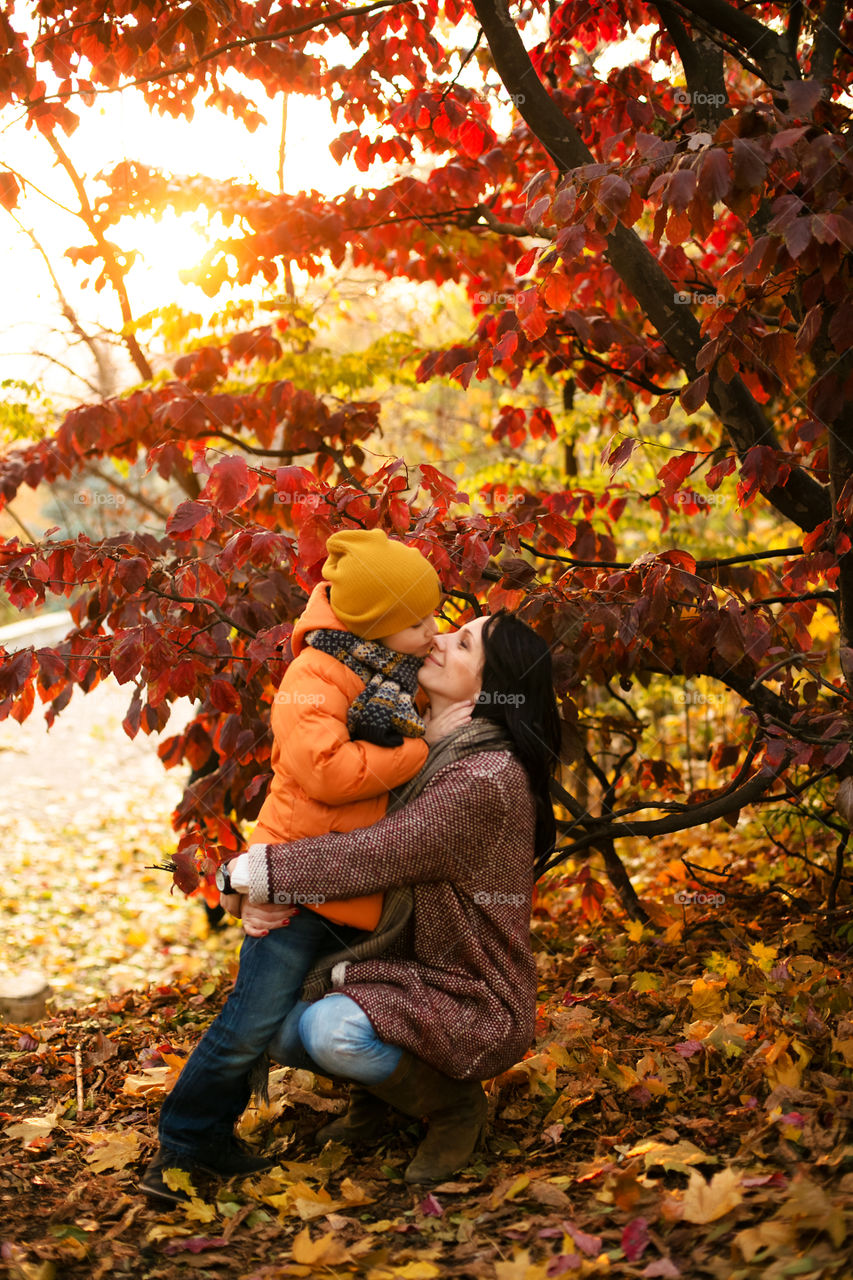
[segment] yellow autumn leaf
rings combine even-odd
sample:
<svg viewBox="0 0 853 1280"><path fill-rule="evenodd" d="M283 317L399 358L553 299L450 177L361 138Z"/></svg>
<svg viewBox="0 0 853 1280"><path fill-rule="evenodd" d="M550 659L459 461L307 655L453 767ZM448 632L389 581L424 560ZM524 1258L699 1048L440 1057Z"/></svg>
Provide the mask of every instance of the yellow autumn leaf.
<svg viewBox="0 0 853 1280"><path fill-rule="evenodd" d="M613 1061L611 1054L605 1051L598 1069L601 1075L620 1090L627 1090L633 1088L640 1082L637 1074L631 1067Z"/></svg>
<svg viewBox="0 0 853 1280"><path fill-rule="evenodd" d="M392 1263L370 1269L367 1274L367 1280L433 1280L441 1274L439 1267L432 1263L425 1261L413 1261L402 1265L396 1266Z"/></svg>
<svg viewBox="0 0 853 1280"><path fill-rule="evenodd" d="M181 1237L185 1237L193 1234L193 1230L184 1226L170 1223L157 1223L146 1233L145 1237L146 1243L154 1243L160 1240Z"/></svg>
<svg viewBox="0 0 853 1280"><path fill-rule="evenodd" d="M495 1274L496 1280L546 1280L548 1272L546 1263L537 1264L531 1263L529 1251L524 1250L515 1255L511 1260L495 1263Z"/></svg>
<svg viewBox="0 0 853 1280"><path fill-rule="evenodd" d="M832 1053L840 1055L844 1061L846 1067L853 1067L853 1039L840 1039L834 1036L832 1038Z"/></svg>
<svg viewBox="0 0 853 1280"><path fill-rule="evenodd" d="M792 1088L799 1088L802 1082L803 1073L811 1060L812 1052L795 1039L790 1038L784 1034L780 1034L766 1056L767 1065L766 1074L768 1081L775 1087L781 1085Z"/></svg>
<svg viewBox="0 0 853 1280"><path fill-rule="evenodd" d="M707 969L727 979L731 979L740 975L740 966L736 960L722 952L716 950L711 952L705 963Z"/></svg>
<svg viewBox="0 0 853 1280"><path fill-rule="evenodd" d="M341 1181L340 1191L347 1203L351 1205L361 1205L375 1203L375 1197L370 1196L364 1187L357 1183L354 1183L348 1176Z"/></svg>
<svg viewBox="0 0 853 1280"><path fill-rule="evenodd" d="M334 1232L328 1232L312 1241L309 1230L306 1226L292 1240L292 1256L296 1263L314 1266L335 1266L351 1260L351 1253L335 1236Z"/></svg>
<svg viewBox="0 0 853 1280"><path fill-rule="evenodd" d="M130 1130L107 1131L103 1130L91 1130L86 1135L86 1140L92 1149L85 1153L84 1158L95 1173L102 1172L108 1169L121 1169L136 1160L139 1154L141 1137L137 1132Z"/></svg>
<svg viewBox="0 0 853 1280"><path fill-rule="evenodd" d="M718 1157L708 1155L688 1140L683 1140L673 1145L668 1144L652 1139L647 1139L635 1145L625 1152L628 1158L639 1156L643 1157L646 1170L657 1164L667 1170L673 1170L684 1173L690 1172L690 1167L697 1164L718 1163Z"/></svg>
<svg viewBox="0 0 853 1280"><path fill-rule="evenodd" d="M642 921L638 920L630 920L626 926L626 932L630 940L635 943L641 942L645 931L645 927Z"/></svg>
<svg viewBox="0 0 853 1280"><path fill-rule="evenodd" d="M526 1173L513 1178L509 1178L499 1183L492 1194L489 1203L489 1207L492 1211L497 1208L508 1199L513 1199L528 1187L530 1183L530 1178Z"/></svg>
<svg viewBox="0 0 853 1280"><path fill-rule="evenodd" d="M193 1196L190 1203L185 1209L185 1215L188 1220L204 1223L208 1223L214 1220L216 1216L216 1209L211 1205L206 1203L197 1196Z"/></svg>
<svg viewBox="0 0 853 1280"><path fill-rule="evenodd" d="M661 980L659 976L647 971L638 971L635 975L630 987L638 993L642 993L659 990L661 985Z"/></svg>
<svg viewBox="0 0 853 1280"><path fill-rule="evenodd" d="M717 1220L739 1205L743 1198L740 1188L740 1175L736 1170L726 1168L713 1175L710 1183L706 1182L703 1176L696 1169L690 1170L690 1180L683 1198L683 1220L697 1224L706 1224Z"/></svg>
<svg viewBox="0 0 853 1280"><path fill-rule="evenodd" d="M296 1184L288 1191L288 1197L290 1201L290 1211L296 1213L304 1221L309 1221L313 1219L335 1211L345 1206L346 1202L342 1200L333 1200L328 1191L324 1187L317 1190L310 1188L304 1181Z"/></svg>
<svg viewBox="0 0 853 1280"><path fill-rule="evenodd" d="M835 1247L840 1248L847 1234L843 1207L832 1202L823 1187L801 1174L797 1174L777 1215L782 1221L794 1223L800 1232L812 1233L822 1230L829 1235Z"/></svg>
<svg viewBox="0 0 853 1280"><path fill-rule="evenodd" d="M755 962L763 971L768 972L772 968L778 954L778 948L774 947L768 946L760 942L752 943L749 948Z"/></svg>
<svg viewBox="0 0 853 1280"><path fill-rule="evenodd" d="M139 1072L130 1074L124 1079L122 1091L132 1096L145 1096L153 1099L164 1096L170 1091L178 1077L178 1071L174 1066L163 1065L144 1069Z"/></svg>
<svg viewBox="0 0 853 1280"><path fill-rule="evenodd" d="M772 1219L755 1226L738 1232L734 1238L734 1242L747 1263L751 1262L759 1249L767 1249L776 1254L787 1253L796 1242L796 1234L789 1225Z"/></svg>
<svg viewBox="0 0 853 1280"><path fill-rule="evenodd" d="M184 1169L174 1168L167 1168L163 1170L163 1180L168 1188L174 1191L181 1190L193 1198L197 1198L197 1193L188 1171Z"/></svg>
<svg viewBox="0 0 853 1280"><path fill-rule="evenodd" d="M672 945L681 941L684 929L684 922L679 920L668 926L663 935L663 941L668 945Z"/></svg>
<svg viewBox="0 0 853 1280"><path fill-rule="evenodd" d="M45 1115L24 1119L5 1128L4 1133L6 1137L21 1140L26 1148L48 1136L56 1126L61 1113L60 1109Z"/></svg>
<svg viewBox="0 0 853 1280"><path fill-rule="evenodd" d="M717 1022L723 1011L723 1005L724 983L699 978L692 983L690 1000L697 1018L710 1018Z"/></svg>

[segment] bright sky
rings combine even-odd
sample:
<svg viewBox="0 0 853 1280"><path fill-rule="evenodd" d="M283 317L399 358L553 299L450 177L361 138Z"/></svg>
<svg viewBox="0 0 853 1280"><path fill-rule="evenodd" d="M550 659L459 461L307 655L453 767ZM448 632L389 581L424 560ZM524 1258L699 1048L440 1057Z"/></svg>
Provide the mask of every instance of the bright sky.
<svg viewBox="0 0 853 1280"><path fill-rule="evenodd" d="M130 92L101 98L95 107L82 109L81 125L64 145L75 164L89 177L127 157L177 175L200 174L219 179L254 180L266 190L277 191L282 99L264 104L268 125L251 134L240 123L214 110L199 110L191 123L150 114L140 95ZM8 215L0 209L0 251L3 263L2 305L0 309L0 377L33 381L45 362L29 354L37 349L61 353L65 344L51 329L58 315L57 297L41 256ZM196 287L181 285L179 271L195 266L207 246L200 217L167 215L161 220L127 221L112 236L122 247L140 250L144 259L131 272L129 287L134 314L139 315L171 301L205 313L213 304ZM373 174L361 174L349 160L339 167L327 150L338 131L324 102L291 95L288 110L285 191L313 187L329 195L372 180ZM73 266L62 254L68 246L88 243L88 236L79 221L33 192L14 211L21 221L33 229L49 255L64 292L84 323L94 317L117 324L117 313L106 291L101 297L78 286L86 268ZM69 208L77 208L76 197L64 175L54 168L52 152L34 131L28 133L8 112L0 115L0 158ZM58 369L48 378L55 390L70 384Z"/></svg>
<svg viewBox="0 0 853 1280"><path fill-rule="evenodd" d="M277 191L282 98L258 103L269 124L251 134L242 124L214 110L198 109L192 121L175 120L150 113L139 93L128 91L100 97L91 109L80 106L81 126L64 144L75 164L89 177L127 157L177 175L203 174L215 179L255 180L265 190ZM0 313L0 378L43 383L50 393L84 395L83 385L33 352L47 352L89 375L91 368L89 352L68 352L56 294L40 254L7 214L0 208L0 252L4 266ZM197 264L207 245L202 218L167 214L160 220L126 221L111 234L123 248L138 250L142 256L127 281L133 311L136 317L170 302L206 314L226 300L221 294L213 304L198 288L181 284L179 272ZM325 102L290 96L284 190L316 189L331 195L355 185L382 183L382 164L362 175L350 160L339 166L329 152L329 143L347 124L334 125ZM79 286L87 271L62 257L67 246L89 244L89 237L77 219L31 192L15 211L20 220L34 230L47 253L64 292L86 328L97 322L118 326L118 310L109 288L100 295ZM54 167L52 153L35 131L26 132L19 116L0 112L0 159L68 207L77 208L77 198L65 176ZM634 57L647 42L650 28L605 53L596 66L600 75Z"/></svg>

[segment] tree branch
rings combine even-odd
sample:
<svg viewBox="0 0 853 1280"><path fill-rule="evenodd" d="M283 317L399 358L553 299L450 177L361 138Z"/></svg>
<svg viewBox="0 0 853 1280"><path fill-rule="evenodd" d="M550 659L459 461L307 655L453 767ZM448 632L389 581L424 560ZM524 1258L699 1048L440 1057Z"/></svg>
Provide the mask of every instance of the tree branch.
<svg viewBox="0 0 853 1280"><path fill-rule="evenodd" d="M569 845L558 848L540 870L543 872L592 846L599 846L603 840L614 840L622 838L652 837L688 829L708 823L758 800L778 778L778 772L760 769L750 780L734 791L728 791L708 802L660 819L633 823L614 823L602 825L599 830L591 830Z"/></svg>
<svg viewBox="0 0 853 1280"><path fill-rule="evenodd" d="M169 512L165 511L152 501L115 477L109 475L94 464L88 464L88 471L124 495L130 500L157 517L165 525L169 517Z"/></svg>
<svg viewBox="0 0 853 1280"><path fill-rule="evenodd" d="M548 94L508 13L507 0L474 0L474 7L487 38L499 76L518 104L518 110L562 174L595 161L577 130ZM659 261L635 232L618 221L607 237L606 257L628 291L634 297L674 359L683 367L690 381L696 378L696 357L703 343L699 324L691 309L676 302L676 290ZM780 448L772 423L738 376L727 383L712 369L707 400L725 427L740 457L758 444ZM786 486L775 486L764 495L772 505L802 528L811 530L831 515L827 490L799 467L791 472Z"/></svg>
<svg viewBox="0 0 853 1280"><path fill-rule="evenodd" d="M699 560L695 562L697 570L713 569L731 565L803 554L802 545L728 557ZM574 559L560 554L542 552L524 540L520 540L519 545L537 557L561 562L577 567L620 569L634 567L635 561L610 562Z"/></svg>
<svg viewBox="0 0 853 1280"><path fill-rule="evenodd" d="M780 35L742 10L735 8L724 0L679 0L679 5L705 23L730 36L754 59L761 71L763 78L772 85L780 88L783 80L799 78L797 63L789 57L785 41Z"/></svg>
<svg viewBox="0 0 853 1280"><path fill-rule="evenodd" d="M824 86L825 96L829 97L828 88L832 75L836 52L842 45L840 34L840 26L845 7L844 0L827 0L824 14L817 18L819 29L815 38L811 62L811 77Z"/></svg>
<svg viewBox="0 0 853 1280"><path fill-rule="evenodd" d="M272 33L239 38L214 47L203 54L160 72L126 81L117 86L85 91L88 97L118 92L128 88L157 82L186 72L238 49L277 42L341 20L363 16L380 9L406 4L409 0L373 0L375 2L326 14L293 27ZM64 101L83 92L82 90L72 90L23 102L29 108L51 101Z"/></svg>
<svg viewBox="0 0 853 1280"><path fill-rule="evenodd" d="M113 249L101 233L83 181L72 162L53 132L43 135L70 179L80 201L80 215L96 244L104 263L104 269L116 294L119 303L124 329L124 341L140 376L146 381L151 381L154 372L130 329L133 318L123 274L117 263Z"/></svg>
<svg viewBox="0 0 853 1280"><path fill-rule="evenodd" d="M146 589L161 598L181 603L192 603L211 609L224 622L230 627L253 639L257 638L257 633L244 627L238 623L211 599L201 597L180 595L168 593L149 585Z"/></svg>
<svg viewBox="0 0 853 1280"><path fill-rule="evenodd" d="M723 119L731 115L725 82L722 51L704 36L694 37L687 30L673 5L667 0L661 0L655 6L675 46L683 67L689 93L692 112L699 128L713 134Z"/></svg>

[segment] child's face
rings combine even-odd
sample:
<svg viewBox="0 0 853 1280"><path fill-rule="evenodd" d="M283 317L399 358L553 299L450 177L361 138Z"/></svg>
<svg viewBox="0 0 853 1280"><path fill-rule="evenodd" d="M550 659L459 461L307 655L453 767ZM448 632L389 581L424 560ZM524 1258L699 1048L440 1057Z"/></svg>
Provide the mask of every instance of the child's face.
<svg viewBox="0 0 853 1280"><path fill-rule="evenodd" d="M437 632L437 626L433 615L428 615L415 624L402 630L379 639L379 643L397 652L424 658L428 655L432 648L433 640Z"/></svg>

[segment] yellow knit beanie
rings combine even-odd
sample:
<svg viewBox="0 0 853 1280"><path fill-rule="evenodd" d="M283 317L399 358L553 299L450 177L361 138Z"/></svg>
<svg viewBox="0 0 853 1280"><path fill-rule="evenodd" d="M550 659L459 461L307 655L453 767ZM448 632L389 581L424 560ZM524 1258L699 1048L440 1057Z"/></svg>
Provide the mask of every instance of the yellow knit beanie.
<svg viewBox="0 0 853 1280"><path fill-rule="evenodd" d="M437 610L440 597L440 584L435 570L417 549L388 538L381 529L344 531L333 534L326 542L327 557L321 575L331 584L330 601L333 612L347 629L361 638L376 639L390 635L413 625Z"/></svg>

